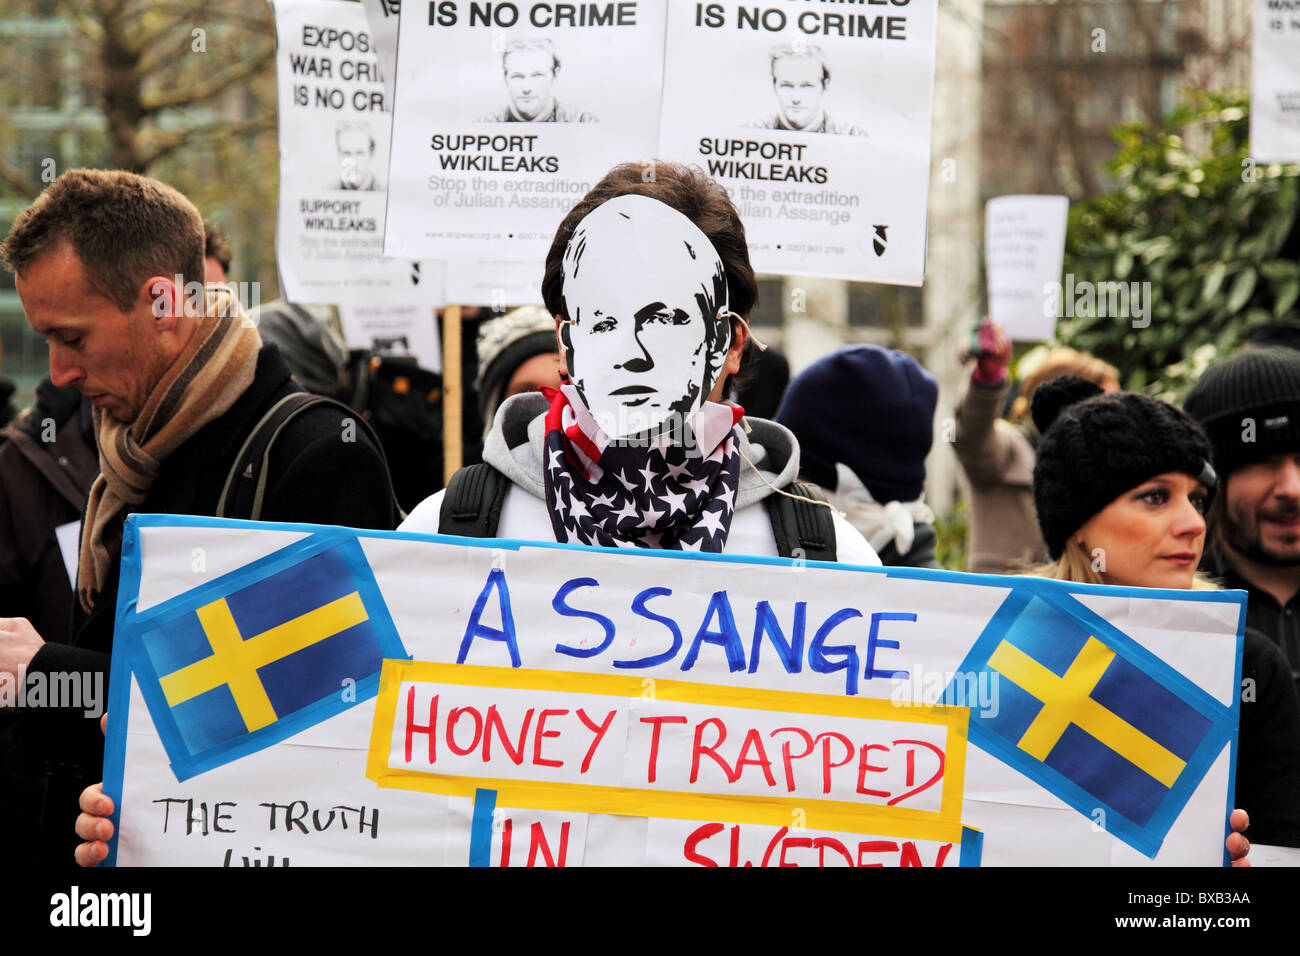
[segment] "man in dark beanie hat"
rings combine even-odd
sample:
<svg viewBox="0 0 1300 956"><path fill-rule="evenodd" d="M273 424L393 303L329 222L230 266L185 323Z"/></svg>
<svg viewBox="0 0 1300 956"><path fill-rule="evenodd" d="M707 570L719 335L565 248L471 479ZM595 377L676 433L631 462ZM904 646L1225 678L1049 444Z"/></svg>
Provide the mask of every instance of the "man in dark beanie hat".
<svg viewBox="0 0 1300 956"><path fill-rule="evenodd" d="M1224 484L1212 511L1215 535L1207 551L1206 568L1221 577L1226 586L1249 592L1247 625L1264 633L1283 649L1300 690L1300 403L1300 352L1281 347L1249 348L1208 368L1187 395L1183 407L1203 425L1214 447L1215 463Z"/></svg>
<svg viewBox="0 0 1300 956"><path fill-rule="evenodd" d="M926 457L930 450L938 388L936 380L910 355L872 345L845 346L815 362L792 380L774 419L794 432L801 449L800 477L821 486L831 503L841 509L888 565L936 568L934 516L922 499Z"/></svg>

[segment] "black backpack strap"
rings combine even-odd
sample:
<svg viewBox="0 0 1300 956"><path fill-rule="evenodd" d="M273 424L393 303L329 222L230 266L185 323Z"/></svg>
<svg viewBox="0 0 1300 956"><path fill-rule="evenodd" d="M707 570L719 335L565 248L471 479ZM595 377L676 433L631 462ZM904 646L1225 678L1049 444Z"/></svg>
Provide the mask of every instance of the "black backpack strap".
<svg viewBox="0 0 1300 956"><path fill-rule="evenodd" d="M465 466L454 473L448 484L441 503L438 533L468 537L487 538L496 537L503 501L511 482L502 473L486 462Z"/></svg>
<svg viewBox="0 0 1300 956"><path fill-rule="evenodd" d="M782 557L833 562L837 560L837 545L832 511L829 507L774 492L763 500L769 516L778 551ZM784 489L791 494L824 501L825 497L817 488L805 482L796 481Z"/></svg>
<svg viewBox="0 0 1300 956"><path fill-rule="evenodd" d="M334 399L305 392L295 392L280 399L263 416L249 434L237 455L225 482L216 512L216 517L245 517L251 520L259 520L264 502L270 455L276 439L293 420L311 408L327 405L337 408L364 430L378 451L386 471L388 466L382 445L370 424L350 407ZM394 496L393 504L401 521L405 515Z"/></svg>

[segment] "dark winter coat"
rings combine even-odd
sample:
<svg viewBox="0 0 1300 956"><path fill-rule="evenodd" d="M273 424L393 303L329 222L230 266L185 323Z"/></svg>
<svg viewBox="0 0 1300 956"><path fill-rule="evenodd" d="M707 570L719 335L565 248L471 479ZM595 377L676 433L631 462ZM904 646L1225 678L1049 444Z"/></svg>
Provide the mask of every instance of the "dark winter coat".
<svg viewBox="0 0 1300 956"><path fill-rule="evenodd" d="M346 413L334 406L312 408L293 420L277 437L270 458L261 519L389 530L396 524L392 487L383 455L359 426L346 427ZM139 513L215 515L224 483L241 446L263 415L283 396L303 390L291 380L290 371L276 347L268 344L260 350L254 382L224 415L209 423L165 459ZM50 788L57 806L47 799L47 825L70 833L80 788L101 778L104 745L98 719L84 717L81 711L46 709L25 711L22 747L36 767L59 776L66 784ZM47 642L32 659L28 673L99 672L106 689L121 562L115 563L92 611L88 615L75 605L69 643Z"/></svg>

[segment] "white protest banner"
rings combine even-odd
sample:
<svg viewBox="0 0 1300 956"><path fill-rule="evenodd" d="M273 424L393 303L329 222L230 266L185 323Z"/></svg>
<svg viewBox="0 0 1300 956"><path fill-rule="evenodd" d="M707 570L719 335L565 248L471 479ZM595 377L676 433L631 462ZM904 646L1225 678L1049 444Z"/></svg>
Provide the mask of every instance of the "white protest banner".
<svg viewBox="0 0 1300 956"><path fill-rule="evenodd" d="M541 281L543 266L540 260L523 262L506 262L463 260L447 264L445 288L449 302L484 305L498 312L503 312L512 306L541 304Z"/></svg>
<svg viewBox="0 0 1300 956"><path fill-rule="evenodd" d="M786 560L550 545L175 516L133 515L127 520L111 679L104 784L117 809L116 864L291 865L361 863L479 865L1005 865L1022 863L1220 865L1233 786L1245 596L1238 592L1144 590L894 568L866 569Z"/></svg>
<svg viewBox="0 0 1300 956"><path fill-rule="evenodd" d="M989 313L1003 328L1010 339L1018 341L1044 341L1051 338L1061 311L1061 281L1069 200L1064 196L1014 195L994 198L987 202L985 217L985 255Z"/></svg>
<svg viewBox="0 0 1300 956"><path fill-rule="evenodd" d="M653 155L663 64L665 13L663 0L628 0L575 4L536 0L437 0L402 17L390 176L390 198L385 250L394 256L542 262L562 216L615 164Z"/></svg>
<svg viewBox="0 0 1300 956"><path fill-rule="evenodd" d="M419 367L436 372L442 369L441 350L436 309L430 306L340 306L338 311L344 339L349 348L366 349L378 355L391 356L407 356L415 358Z"/></svg>
<svg viewBox="0 0 1300 956"><path fill-rule="evenodd" d="M1290 0L1254 0L1252 50L1252 80L1250 122L1250 157L1257 162L1300 162L1300 6Z"/></svg>
<svg viewBox="0 0 1300 956"><path fill-rule="evenodd" d="M379 61L386 102L391 104L394 98L395 86L397 42L400 7L400 0L361 0L375 53Z"/></svg>
<svg viewBox="0 0 1300 956"><path fill-rule="evenodd" d="M275 0L279 118L280 190L276 250L284 296L291 302L330 304L435 304L441 290L421 281L422 264L411 259L385 260L382 254L386 172L391 116L387 109L381 71L360 4L338 0Z"/></svg>
<svg viewBox="0 0 1300 956"><path fill-rule="evenodd" d="M762 4L741 0L670 0L659 156L700 165L728 189L744 221L755 271L920 285L923 277L930 156L931 99L936 43L937 0L915 0L887 5L811 5L801 0L773 0Z"/></svg>

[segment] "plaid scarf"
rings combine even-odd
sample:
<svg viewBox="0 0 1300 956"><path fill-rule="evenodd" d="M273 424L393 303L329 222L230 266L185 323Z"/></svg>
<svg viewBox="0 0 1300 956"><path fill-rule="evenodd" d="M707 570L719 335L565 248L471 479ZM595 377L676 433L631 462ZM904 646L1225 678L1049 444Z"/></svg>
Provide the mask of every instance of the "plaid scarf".
<svg viewBox="0 0 1300 956"><path fill-rule="evenodd" d="M208 423L222 416L253 382L261 340L256 327L247 321L238 303L226 289L209 289L206 298L207 315L198 319L198 326L186 347L154 387L136 419L127 425L95 409L95 429L101 470L91 487L83 521L77 581L78 598L84 611L91 611L121 548L124 518L129 509L144 502L165 458Z"/></svg>
<svg viewBox="0 0 1300 956"><path fill-rule="evenodd" d="M546 415L544 476L546 499L556 540L608 547L635 547L722 552L729 530L739 478L739 457L732 431L744 410L732 404L707 403L687 420L688 442L674 443L663 438L644 446L614 444L601 430L574 387L567 384L557 391L545 390L552 403Z"/></svg>

